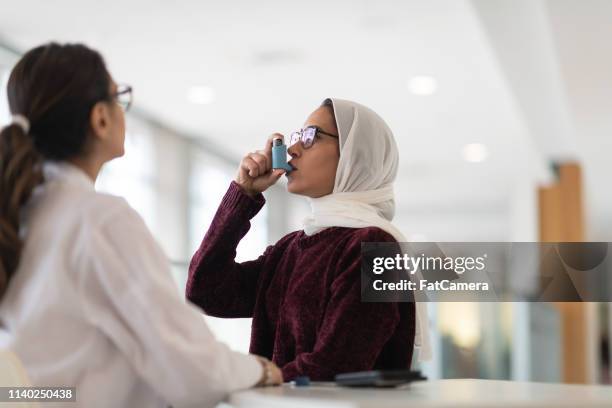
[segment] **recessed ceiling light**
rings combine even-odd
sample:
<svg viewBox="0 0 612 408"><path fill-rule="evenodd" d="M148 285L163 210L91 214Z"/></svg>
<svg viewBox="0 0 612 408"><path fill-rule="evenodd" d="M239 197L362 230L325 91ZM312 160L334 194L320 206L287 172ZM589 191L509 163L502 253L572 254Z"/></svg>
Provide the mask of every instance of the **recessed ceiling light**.
<svg viewBox="0 0 612 408"><path fill-rule="evenodd" d="M408 88L413 94L418 95L430 95L434 94L437 90L438 86L437 80L433 77L429 76L415 76L408 81Z"/></svg>
<svg viewBox="0 0 612 408"><path fill-rule="evenodd" d="M465 161L471 162L475 163L484 161L488 155L488 151L485 145L478 143L472 143L464 146L463 149L462 154Z"/></svg>
<svg viewBox="0 0 612 408"><path fill-rule="evenodd" d="M207 86L194 86L189 89L188 93L188 97L189 101L195 104L209 104L213 102L215 98L215 92L211 87Z"/></svg>

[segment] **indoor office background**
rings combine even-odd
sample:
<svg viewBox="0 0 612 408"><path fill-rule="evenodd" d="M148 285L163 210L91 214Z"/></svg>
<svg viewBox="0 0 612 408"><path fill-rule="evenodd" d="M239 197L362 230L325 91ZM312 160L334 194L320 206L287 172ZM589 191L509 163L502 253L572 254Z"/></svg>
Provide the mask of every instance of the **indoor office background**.
<svg viewBox="0 0 612 408"><path fill-rule="evenodd" d="M22 51L49 40L84 42L102 51L117 82L129 82L135 89L135 107L128 115L126 155L105 168L97 184L99 190L124 196L142 216L168 255L180 292L184 289L189 259L198 246L244 153L260 148L268 135L276 130L286 133L300 127L307 115L328 95L360 101L380 112L394 131L402 158L397 185L396 225L413 241L612 241L612 194L608 188L611 166L608 157L612 147L612 44L612 2L589 0L486 0L287 2L246 2L182 1L172 5L161 1L107 1L103 5L86 1L64 0L53 2L25 0L0 14L0 70L4 86L10 69ZM451 303L429 304L435 359L422 367L431 378L480 378L567 382L610 383L610 303L570 304L518 303ZM300 228L300 221L309 209L304 199L287 195L282 182L266 193L267 201L238 250L239 260L253 259L287 232ZM237 350L249 350L249 319L223 320L205 317L218 337ZM0 123L9 121L4 89L0 103Z"/></svg>

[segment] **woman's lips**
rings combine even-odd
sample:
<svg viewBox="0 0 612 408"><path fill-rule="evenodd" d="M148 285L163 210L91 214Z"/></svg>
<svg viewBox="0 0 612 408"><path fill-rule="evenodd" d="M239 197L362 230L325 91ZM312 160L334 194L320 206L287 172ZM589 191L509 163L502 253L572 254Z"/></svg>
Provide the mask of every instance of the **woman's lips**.
<svg viewBox="0 0 612 408"><path fill-rule="evenodd" d="M295 167L290 163L288 163L292 168L292 170L291 171L287 171L285 172L285 176L288 177L294 173L296 170L297 172L297 168Z"/></svg>

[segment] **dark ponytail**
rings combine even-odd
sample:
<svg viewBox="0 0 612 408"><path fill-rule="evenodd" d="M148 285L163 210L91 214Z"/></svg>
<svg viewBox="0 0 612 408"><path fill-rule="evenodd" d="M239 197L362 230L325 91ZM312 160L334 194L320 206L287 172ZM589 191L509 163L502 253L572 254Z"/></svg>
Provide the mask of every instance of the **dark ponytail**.
<svg viewBox="0 0 612 408"><path fill-rule="evenodd" d="M85 46L78 44L63 45L50 43L31 50L22 57L11 72L7 87L8 100L11 114L26 117L31 127L27 133L24 125L13 123L0 131L0 301L18 267L23 244L20 234L20 211L32 194L35 187L43 182L42 164L44 160L67 160L85 153L86 144L90 131L89 123L91 110L97 102L112 99L110 93L111 80L101 55Z"/></svg>
<svg viewBox="0 0 612 408"><path fill-rule="evenodd" d="M19 209L27 202L34 187L42 181L41 164L40 154L34 149L32 141L25 133L21 126L13 124L4 128L0 134L0 294L4 292L12 275L17 268L21 251L22 243L19 237Z"/></svg>

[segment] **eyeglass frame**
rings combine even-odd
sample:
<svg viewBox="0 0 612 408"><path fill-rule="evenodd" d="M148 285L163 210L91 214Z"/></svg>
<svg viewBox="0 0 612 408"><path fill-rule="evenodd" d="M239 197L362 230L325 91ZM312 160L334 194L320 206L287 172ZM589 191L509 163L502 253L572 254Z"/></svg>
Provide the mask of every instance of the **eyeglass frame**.
<svg viewBox="0 0 612 408"><path fill-rule="evenodd" d="M339 136L324 131L317 126L308 126L302 129L295 131L290 134L289 143L288 147L290 147L298 143L298 142L302 142L302 147L305 149L309 149L314 143L316 137L318 133L325 135L336 138L339 138ZM308 145L306 139L305 141L304 131L314 129L314 133L309 138L310 143ZM294 135L299 135L299 139L294 141ZM308 138L308 136L305 137Z"/></svg>
<svg viewBox="0 0 612 408"><path fill-rule="evenodd" d="M133 90L132 86L125 84L117 84L117 91L113 92L110 96L113 98L116 103L120 105L124 112L127 112L130 108L132 104L133 100ZM125 94L129 94L129 99L126 103L120 100L120 96Z"/></svg>

